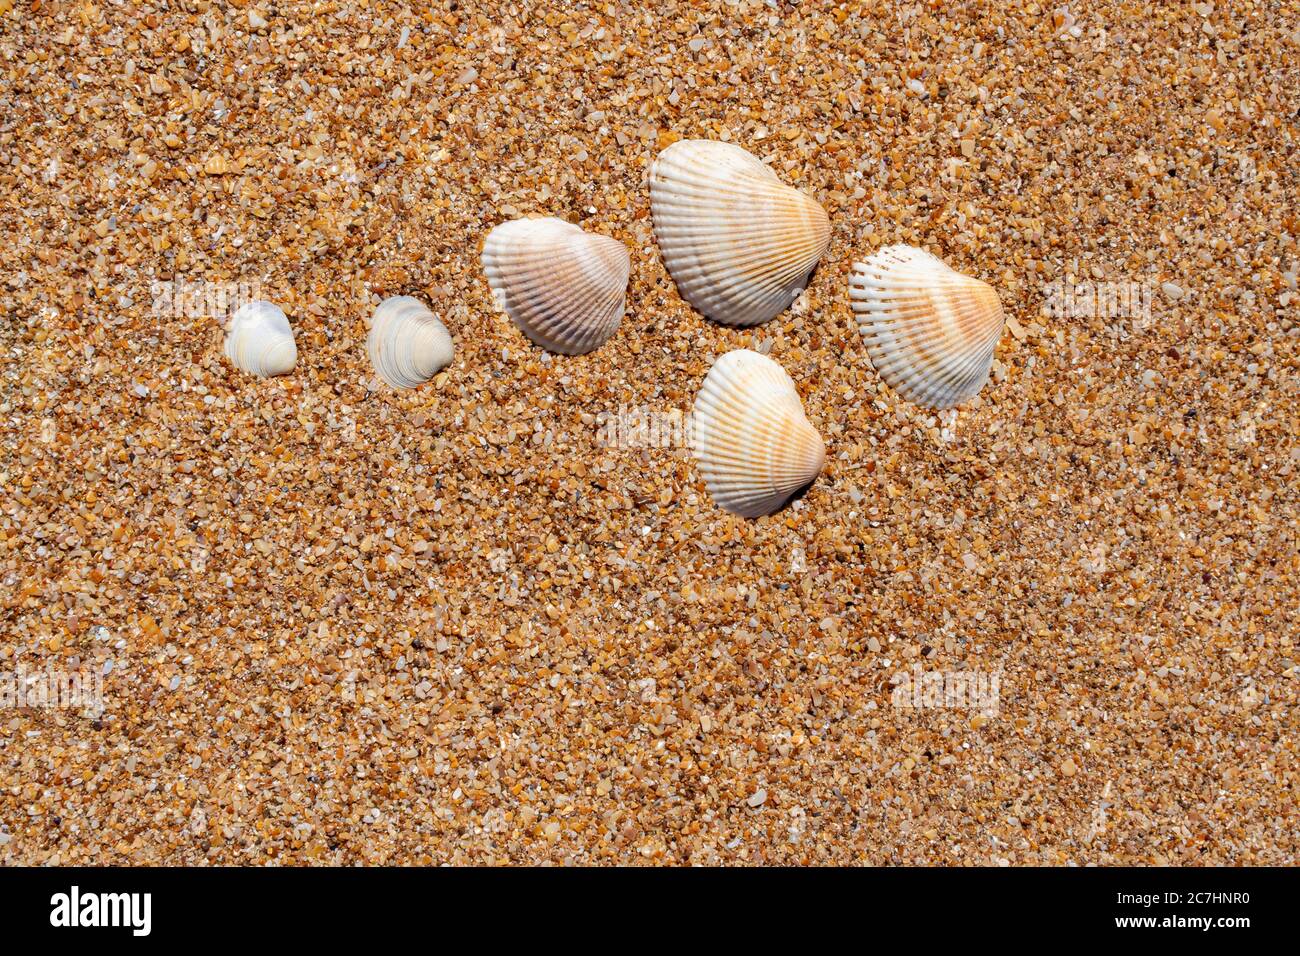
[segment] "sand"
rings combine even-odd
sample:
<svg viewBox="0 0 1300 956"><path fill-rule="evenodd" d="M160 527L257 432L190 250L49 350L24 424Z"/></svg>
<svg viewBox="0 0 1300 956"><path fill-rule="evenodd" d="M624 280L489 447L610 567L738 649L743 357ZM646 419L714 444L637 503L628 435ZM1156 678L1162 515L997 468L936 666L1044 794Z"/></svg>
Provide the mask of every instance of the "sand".
<svg viewBox="0 0 1300 956"><path fill-rule="evenodd" d="M0 2L0 484L0 672L99 674L103 708L9 706L0 711L0 863L1288 864L1297 862L1298 391L1297 217L1300 10L1295 3L1095 3L1078 10L1023 4L659 3L655 4ZM756 338L701 318L679 297L654 244L645 178L656 152L682 136L735 141L824 204L834 228L830 249L796 306L760 329L828 445L828 466L805 496L775 516L746 521L715 507L683 447L610 447L609 415L685 413L713 359ZM1010 320L989 385L953 414L907 405L874 373L847 302L849 265L892 243L916 244L997 287ZM501 220L554 214L627 243L634 262L623 328L593 354L545 355L496 310L477 258L484 234ZM373 306L397 293L421 297L454 335L456 359L425 387L400 393L376 381L363 345ZM296 371L269 381L242 375L223 358L220 321L173 295L245 284L284 308L298 337ZM1095 283L1143 289L1129 315L1057 293ZM913 689L933 672L986 695L938 702Z"/></svg>

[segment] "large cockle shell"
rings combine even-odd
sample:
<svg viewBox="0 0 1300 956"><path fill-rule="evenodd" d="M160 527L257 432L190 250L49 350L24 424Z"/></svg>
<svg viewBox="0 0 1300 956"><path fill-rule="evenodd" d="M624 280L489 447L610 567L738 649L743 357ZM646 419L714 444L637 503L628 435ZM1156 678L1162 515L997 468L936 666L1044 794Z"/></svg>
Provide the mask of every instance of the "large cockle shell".
<svg viewBox="0 0 1300 956"><path fill-rule="evenodd" d="M850 280L850 298L873 365L887 384L913 403L939 409L952 407L974 396L988 379L996 345L1003 331L1004 314L997 292L983 281L957 273L933 255L914 247L899 245L883 248L865 261L854 264Z"/></svg>
<svg viewBox="0 0 1300 956"><path fill-rule="evenodd" d="M489 282L499 304L531 341L555 353L573 355L588 352L602 344L616 331L624 314L626 289L630 273L630 258L627 248L619 241L603 235L589 233L566 221L551 217L513 220L493 228L485 242L481 259Z"/></svg>
<svg viewBox="0 0 1300 956"><path fill-rule="evenodd" d="M421 301L409 296L395 296L384 300L374 312L367 338L367 352L377 375L394 388L405 389L414 388L428 380L452 361L454 350L452 338L442 322L437 319Z"/></svg>
<svg viewBox="0 0 1300 956"><path fill-rule="evenodd" d="M228 323L224 346L224 354L238 368L247 373L260 377L282 375L292 371L296 364L297 351L292 330L284 312L273 303L259 300L246 303L235 312Z"/></svg>
<svg viewBox="0 0 1300 956"><path fill-rule="evenodd" d="M727 352L713 364L696 399L691 422L691 448L710 494L723 509L749 518L772 513L816 478L825 461L825 446L819 434L807 420L793 381L777 362L760 353L744 349Z"/></svg>
<svg viewBox="0 0 1300 956"><path fill-rule="evenodd" d="M703 140L680 140L660 153L650 171L650 192L654 230L668 270L683 297L696 309L715 321L734 326L754 326L768 321L788 307L799 295L830 241L830 224L824 209L813 199L780 181L771 168L737 145Z"/></svg>

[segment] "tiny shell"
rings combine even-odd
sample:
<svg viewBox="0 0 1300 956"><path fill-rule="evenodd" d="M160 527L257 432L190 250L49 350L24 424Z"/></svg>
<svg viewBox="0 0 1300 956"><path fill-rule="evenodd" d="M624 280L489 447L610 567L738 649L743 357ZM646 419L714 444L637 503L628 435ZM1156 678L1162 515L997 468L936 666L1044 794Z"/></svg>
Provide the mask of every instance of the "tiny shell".
<svg viewBox="0 0 1300 956"><path fill-rule="evenodd" d="M653 226L667 268L684 299L707 317L730 326L751 326L767 322L788 307L799 295L830 241L830 225L826 212L814 199L780 181L768 166L737 145L703 140L680 140L658 155L649 174Z"/></svg>
<svg viewBox="0 0 1300 956"><path fill-rule="evenodd" d="M1004 313L996 291L988 284L955 271L927 251L898 244L880 250L864 262L855 263L850 278L851 307L857 315L871 360L881 378L910 402L939 409L952 407L976 395L988 378L996 345L1002 334Z"/></svg>
<svg viewBox="0 0 1300 956"><path fill-rule="evenodd" d="M367 338L367 350L371 363L379 377L395 388L404 389L414 388L426 381L451 362L454 355L453 340L445 327L420 300L408 296L395 296L384 300L375 310Z"/></svg>
<svg viewBox="0 0 1300 956"><path fill-rule="evenodd" d="M709 492L721 508L748 518L773 513L817 476L825 463L825 443L807 419L793 381L777 362L757 352L741 349L721 355L709 371L693 406L691 436L692 450Z"/></svg>
<svg viewBox="0 0 1300 956"><path fill-rule="evenodd" d="M535 343L555 353L574 355L591 351L607 340L619 328L625 307L625 295L630 272L630 257L626 246L613 238L588 232L563 220L547 217L514 220L497 226L487 236L481 258L490 285L499 304L519 328Z"/></svg>
<svg viewBox="0 0 1300 956"><path fill-rule="evenodd" d="M292 371L296 364L297 352L292 330L284 312L273 303L259 300L247 303L235 312L228 323L224 346L224 354L238 368L247 373L260 377L282 375Z"/></svg>

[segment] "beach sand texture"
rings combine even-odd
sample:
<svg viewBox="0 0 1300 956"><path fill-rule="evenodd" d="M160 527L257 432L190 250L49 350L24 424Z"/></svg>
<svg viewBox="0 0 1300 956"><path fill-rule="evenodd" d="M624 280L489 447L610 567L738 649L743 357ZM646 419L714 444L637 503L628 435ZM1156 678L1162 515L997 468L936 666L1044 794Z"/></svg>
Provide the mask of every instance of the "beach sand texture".
<svg viewBox="0 0 1300 956"><path fill-rule="evenodd" d="M1298 862L1299 373L1300 9L1295 2L1020 4L714 3L0 2L0 673L99 675L103 708L0 708L0 863L1284 864ZM691 310L664 269L652 231L646 174L657 153L681 137L734 141L823 205L833 226L830 248L795 305L758 329L724 328ZM908 405L873 370L847 298L851 263L903 242L997 288L1009 320L987 386L954 412ZM828 450L825 470L802 498L775 515L748 521L717 508L674 429L716 357L759 338L788 373ZM583 356L546 355L497 310L478 259L484 235L500 221L553 214L627 244L633 263L622 327ZM455 359L424 386L400 393L376 380L364 347L370 313L388 295L417 296L454 336ZM212 299L243 290L282 306L297 337L293 373L260 381L229 365Z"/></svg>

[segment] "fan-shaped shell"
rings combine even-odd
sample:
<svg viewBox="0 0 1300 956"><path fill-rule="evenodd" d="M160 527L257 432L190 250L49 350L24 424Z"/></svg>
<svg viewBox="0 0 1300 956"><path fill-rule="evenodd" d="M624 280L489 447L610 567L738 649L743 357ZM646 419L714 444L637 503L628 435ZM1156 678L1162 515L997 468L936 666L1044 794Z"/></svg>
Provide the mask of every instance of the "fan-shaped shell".
<svg viewBox="0 0 1300 956"><path fill-rule="evenodd" d="M727 352L713 364L696 398L692 416L691 447L709 492L721 508L748 518L776 512L792 495L815 479L825 462L825 443L808 421L793 381L777 362L757 352L744 349Z"/></svg>
<svg viewBox="0 0 1300 956"><path fill-rule="evenodd" d="M619 327L625 308L625 294L630 272L630 256L624 244L607 236L589 233L563 220L548 217L516 220L499 225L490 232L484 244L482 262L495 297L512 320L533 342L551 351L571 355L591 351L608 339Z"/></svg>
<svg viewBox="0 0 1300 956"><path fill-rule="evenodd" d="M367 338L367 350L371 363L379 377L395 388L404 389L414 388L433 377L436 373L451 362L454 355L453 340L445 327L420 300L407 296L394 296L381 302L373 316Z"/></svg>
<svg viewBox="0 0 1300 956"><path fill-rule="evenodd" d="M737 145L703 140L679 140L660 153L650 171L650 192L654 230L668 270L685 300L707 317L727 325L750 326L767 322L788 307L800 293L830 241L830 224L824 209L813 199L780 181L768 166Z"/></svg>
<svg viewBox="0 0 1300 956"><path fill-rule="evenodd" d="M244 372L260 377L282 375L292 371L296 364L297 352L292 330L284 312L273 303L259 300L247 303L239 308L230 319L224 343L224 353L233 364Z"/></svg>
<svg viewBox="0 0 1300 956"><path fill-rule="evenodd" d="M850 278L850 298L873 365L886 383L915 404L941 409L954 406L974 396L988 379L996 345L1002 334L1004 314L997 292L983 281L956 272L933 255L911 246L899 245L882 248L864 262L855 263Z"/></svg>

